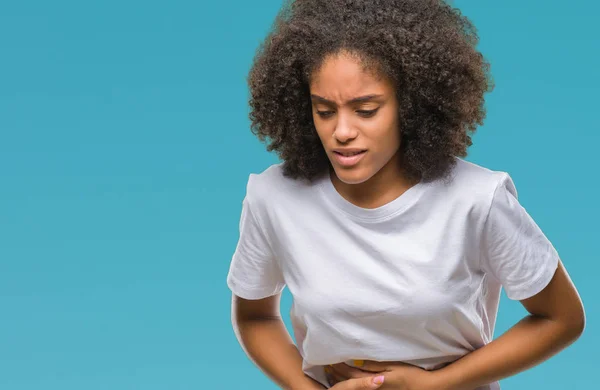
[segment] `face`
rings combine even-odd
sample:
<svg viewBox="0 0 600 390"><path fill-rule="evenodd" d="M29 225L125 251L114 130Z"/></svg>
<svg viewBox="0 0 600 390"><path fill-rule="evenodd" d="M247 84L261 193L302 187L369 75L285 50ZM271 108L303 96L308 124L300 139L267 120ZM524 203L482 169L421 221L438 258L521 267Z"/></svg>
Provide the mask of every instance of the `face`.
<svg viewBox="0 0 600 390"><path fill-rule="evenodd" d="M400 136L398 126L398 106L394 87L388 79L378 77L363 70L359 61L347 55L342 54L328 57L320 68L311 77L310 84L313 118L316 130L338 178L346 184L358 184L363 183L386 170L397 170L397 155L400 144Z"/></svg>

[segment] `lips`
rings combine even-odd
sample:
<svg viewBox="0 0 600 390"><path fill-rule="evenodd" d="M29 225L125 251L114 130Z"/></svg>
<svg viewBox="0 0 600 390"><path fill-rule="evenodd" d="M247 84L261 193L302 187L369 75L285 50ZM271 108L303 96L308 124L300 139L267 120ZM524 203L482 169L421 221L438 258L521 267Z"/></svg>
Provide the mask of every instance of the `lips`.
<svg viewBox="0 0 600 390"><path fill-rule="evenodd" d="M340 165L344 167L351 167L359 163L365 155L367 151L364 150L362 151L344 152L334 151L334 155L335 159L338 163Z"/></svg>
<svg viewBox="0 0 600 390"><path fill-rule="evenodd" d="M365 151L348 152L342 152L334 151L334 153L339 154L343 156L350 157L364 152Z"/></svg>

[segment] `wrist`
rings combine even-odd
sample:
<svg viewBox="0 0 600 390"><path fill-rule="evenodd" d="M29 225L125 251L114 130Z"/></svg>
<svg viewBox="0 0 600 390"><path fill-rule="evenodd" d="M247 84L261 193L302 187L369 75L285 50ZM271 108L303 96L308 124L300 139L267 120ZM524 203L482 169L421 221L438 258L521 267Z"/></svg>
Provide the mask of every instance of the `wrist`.
<svg viewBox="0 0 600 390"><path fill-rule="evenodd" d="M430 380L427 386L427 390L454 390L449 379L447 375L446 376L447 371L444 371L444 368L434 371L430 371Z"/></svg>
<svg viewBox="0 0 600 390"><path fill-rule="evenodd" d="M304 380L298 382L293 384L294 385L288 389L290 390L321 390L326 389L325 387L318 382L311 378L305 375L305 376Z"/></svg>

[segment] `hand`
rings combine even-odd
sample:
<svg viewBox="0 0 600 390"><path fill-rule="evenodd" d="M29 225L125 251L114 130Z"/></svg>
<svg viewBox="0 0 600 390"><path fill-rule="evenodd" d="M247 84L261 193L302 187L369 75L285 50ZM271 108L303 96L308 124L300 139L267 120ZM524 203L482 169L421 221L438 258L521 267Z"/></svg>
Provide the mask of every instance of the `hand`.
<svg viewBox="0 0 600 390"><path fill-rule="evenodd" d="M434 390L438 388L433 372L425 370L419 367L400 362L355 361L355 365L361 368L352 367L344 363L340 363L325 367L331 385L335 385L333 388L339 383L343 383L351 379L370 377L376 374L382 374L385 378L385 383L379 390Z"/></svg>
<svg viewBox="0 0 600 390"><path fill-rule="evenodd" d="M358 378L350 379L340 382L331 387L330 390L369 390L380 389L384 382L384 377L375 375L370 375L370 376Z"/></svg>
<svg viewBox="0 0 600 390"><path fill-rule="evenodd" d="M379 375L366 375L361 378L349 379L339 383L330 388L329 390L371 390L378 389L383 383L383 378ZM306 377L317 387L310 387L310 389L318 390L327 389L323 385L309 377ZM308 388L305 386L301 389L305 390Z"/></svg>

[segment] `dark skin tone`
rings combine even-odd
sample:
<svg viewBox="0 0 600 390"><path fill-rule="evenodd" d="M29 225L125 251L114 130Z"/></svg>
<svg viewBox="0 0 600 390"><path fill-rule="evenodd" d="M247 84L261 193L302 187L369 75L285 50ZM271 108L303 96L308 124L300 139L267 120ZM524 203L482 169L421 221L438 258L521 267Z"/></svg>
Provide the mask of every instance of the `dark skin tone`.
<svg viewBox="0 0 600 390"><path fill-rule="evenodd" d="M332 165L331 180L337 191L345 198L359 207L368 208L376 208L388 203L417 183L407 179L398 160L401 141L398 116L398 103L393 82L386 77L364 69L359 61L346 52L326 58L323 64L312 76L310 86L313 120L316 131ZM344 166L337 158L336 149L354 148L365 150L364 156L355 166Z"/></svg>
<svg viewBox="0 0 600 390"><path fill-rule="evenodd" d="M315 127L333 166L331 179L337 191L349 201L361 207L370 208L378 207L398 197L415 183L406 179L397 161L400 142L397 121L397 102L394 97L394 90L389 80L364 72L354 58L342 55L329 58L312 78L311 89ZM555 275L547 287L536 295L520 302L530 314L495 341L438 370L428 371L399 362L362 362L360 370L342 363L334 364L327 369L335 390L377 388L360 379L367 380L379 374L385 375L385 383L378 388L385 390L471 390L479 386L505 378L532 367L549 358L576 340L583 331L585 320L583 305L575 288L561 261ZM283 323L279 309L280 295L257 300L247 300L234 296L232 304L234 328L248 355L274 382L284 389L323 389L322 385L305 376L302 370L302 359ZM360 162L351 168L337 162L334 150L341 147L353 147L369 150ZM354 102L354 97L377 96Z"/></svg>
<svg viewBox="0 0 600 390"><path fill-rule="evenodd" d="M421 390L426 389L471 390L479 386L511 376L536 365L549 358L576 340L583 330L585 322L584 310L579 296L567 272L561 262L553 278L546 288L536 295L520 302L530 314L504 334L489 344L471 353L451 364L436 371L427 371L398 362L381 362L365 361L360 369L354 368L342 363L331 365L331 378L335 381L344 381L350 378L372 377L376 373L383 373L386 378L381 389ZM234 299L234 309L244 318L280 319L279 301L280 295L257 300ZM305 385L307 389L322 389L321 385L309 380ZM289 358L290 364L296 364L300 368L301 360L299 354Z"/></svg>
<svg viewBox="0 0 600 390"><path fill-rule="evenodd" d="M429 372L397 362L388 363L364 362L360 370L342 363L331 365L330 374L333 383L351 378L372 375L373 371L387 374L386 383L380 389L433 389L470 390L478 386L511 376L540 363L549 358L573 342L583 332L585 317L582 302L566 270L561 262L553 278L546 288L533 297L520 301L523 306L530 314L501 336L489 344L469 354L463 358L437 371Z"/></svg>
<svg viewBox="0 0 600 390"><path fill-rule="evenodd" d="M232 318L234 329L241 344L254 363L282 389L291 390L323 390L323 386L305 375L302 370L302 359L283 323L280 314L280 303L281 293L270 297L258 300L247 300L234 295L232 302ZM345 380L333 386L331 390L361 390L376 389L380 387L381 383L377 384L372 381L380 374L375 374L370 376Z"/></svg>

